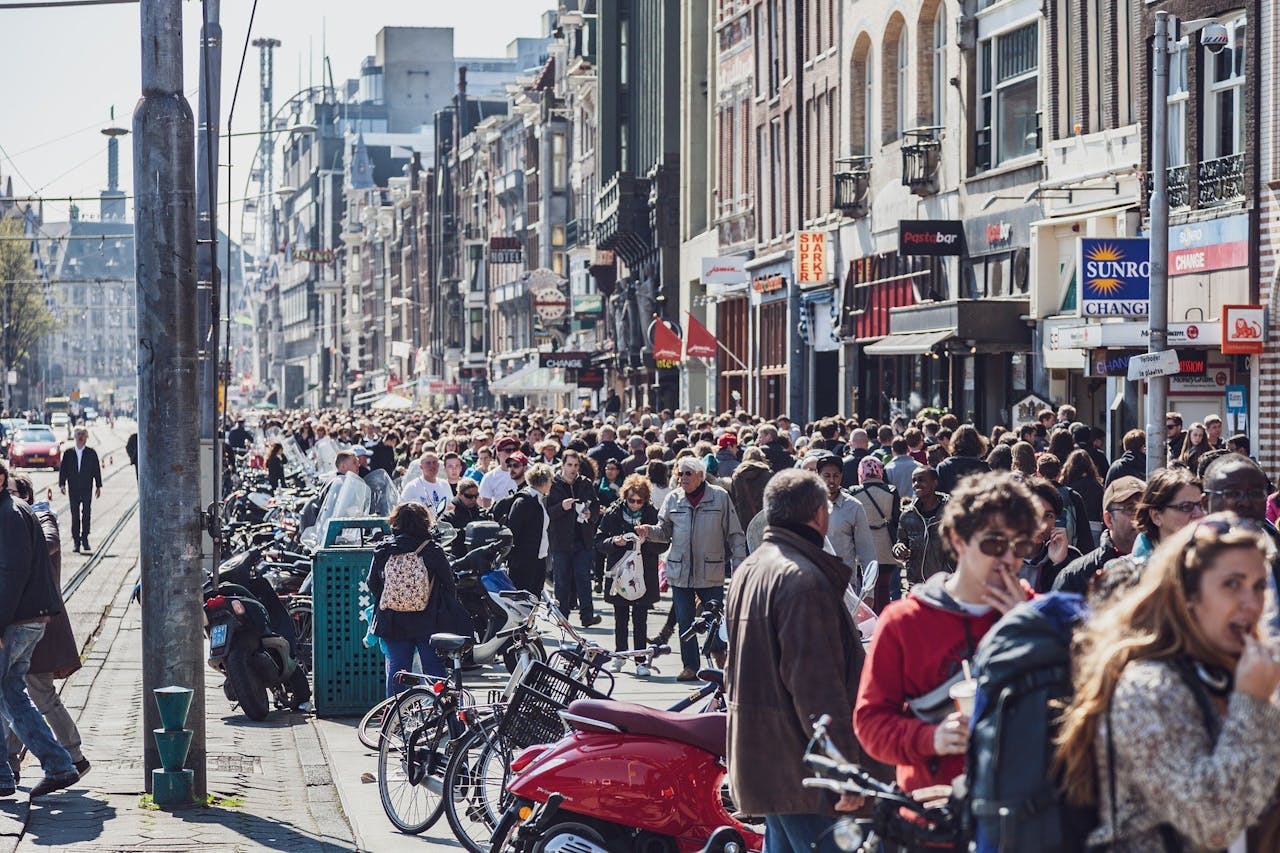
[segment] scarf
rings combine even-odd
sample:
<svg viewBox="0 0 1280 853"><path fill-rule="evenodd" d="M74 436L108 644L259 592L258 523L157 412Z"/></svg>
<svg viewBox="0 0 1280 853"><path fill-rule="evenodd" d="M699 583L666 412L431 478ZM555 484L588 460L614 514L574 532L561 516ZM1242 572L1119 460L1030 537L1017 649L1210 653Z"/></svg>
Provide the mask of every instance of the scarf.
<svg viewBox="0 0 1280 853"><path fill-rule="evenodd" d="M639 508L633 511L624 501L622 508L622 515L623 519L629 526L634 527L640 523L644 507L643 505Z"/></svg>

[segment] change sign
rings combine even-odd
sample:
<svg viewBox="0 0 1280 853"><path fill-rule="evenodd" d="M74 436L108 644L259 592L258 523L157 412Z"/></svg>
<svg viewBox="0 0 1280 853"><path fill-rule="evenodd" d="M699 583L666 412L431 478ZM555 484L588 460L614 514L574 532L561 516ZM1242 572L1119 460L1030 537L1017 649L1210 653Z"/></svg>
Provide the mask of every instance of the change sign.
<svg viewBox="0 0 1280 853"><path fill-rule="evenodd" d="M1150 244L1147 238L1080 238L1078 244L1077 270L1080 287L1080 314L1087 317L1104 317L1147 316L1149 312L1150 282Z"/></svg>

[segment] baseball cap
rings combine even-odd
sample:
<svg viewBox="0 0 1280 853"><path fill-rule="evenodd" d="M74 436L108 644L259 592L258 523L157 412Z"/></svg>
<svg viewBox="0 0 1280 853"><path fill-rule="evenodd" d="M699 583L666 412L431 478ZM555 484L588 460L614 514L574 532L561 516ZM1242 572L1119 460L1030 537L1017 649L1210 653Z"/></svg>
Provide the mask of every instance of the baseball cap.
<svg viewBox="0 0 1280 853"><path fill-rule="evenodd" d="M507 462L508 466L512 463L522 464L527 466L529 461L527 456L524 453L517 450L513 452L508 456Z"/></svg>
<svg viewBox="0 0 1280 853"><path fill-rule="evenodd" d="M1125 502L1135 497L1139 497L1144 493L1146 485L1141 479L1133 476L1124 476L1114 480L1104 489L1103 502L1104 508Z"/></svg>
<svg viewBox="0 0 1280 853"><path fill-rule="evenodd" d="M738 443L738 439L735 433L730 432L726 432L718 438L718 446L722 448L730 446L736 446Z"/></svg>
<svg viewBox="0 0 1280 853"><path fill-rule="evenodd" d="M518 440L512 437L504 437L496 442L494 446L496 451L501 452L508 452L519 451L521 445Z"/></svg>
<svg viewBox="0 0 1280 853"><path fill-rule="evenodd" d="M811 454L817 458L816 469L820 471L824 467L828 465L834 465L843 468L843 460L838 456L832 452L823 450L815 452Z"/></svg>
<svg viewBox="0 0 1280 853"><path fill-rule="evenodd" d="M372 454L367 448L362 445L356 445L351 448L351 451L358 457L370 457Z"/></svg>

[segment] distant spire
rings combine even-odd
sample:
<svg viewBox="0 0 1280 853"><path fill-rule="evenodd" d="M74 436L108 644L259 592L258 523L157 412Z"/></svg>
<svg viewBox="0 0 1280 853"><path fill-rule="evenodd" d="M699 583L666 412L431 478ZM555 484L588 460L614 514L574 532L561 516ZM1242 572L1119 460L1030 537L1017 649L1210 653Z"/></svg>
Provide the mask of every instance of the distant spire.
<svg viewBox="0 0 1280 853"><path fill-rule="evenodd" d="M371 189L375 187L373 168L368 153L362 130L358 135L352 157L350 173L350 188L355 189Z"/></svg>
<svg viewBox="0 0 1280 853"><path fill-rule="evenodd" d="M107 189L100 194L100 221L125 221L125 195L119 188L119 137L127 135L129 131L114 124L114 106L110 110L110 124L100 132L108 137L108 164Z"/></svg>

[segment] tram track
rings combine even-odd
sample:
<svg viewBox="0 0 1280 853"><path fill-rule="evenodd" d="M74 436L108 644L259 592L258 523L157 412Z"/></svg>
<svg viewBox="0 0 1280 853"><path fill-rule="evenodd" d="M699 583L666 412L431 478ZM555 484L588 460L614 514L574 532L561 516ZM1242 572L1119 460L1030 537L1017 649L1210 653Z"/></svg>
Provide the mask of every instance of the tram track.
<svg viewBox="0 0 1280 853"><path fill-rule="evenodd" d="M90 575L107 556L111 547L129 522L138 509L138 499L134 500L122 513L120 517L108 532L93 555L67 580L61 591L64 603L70 600L75 593Z"/></svg>

